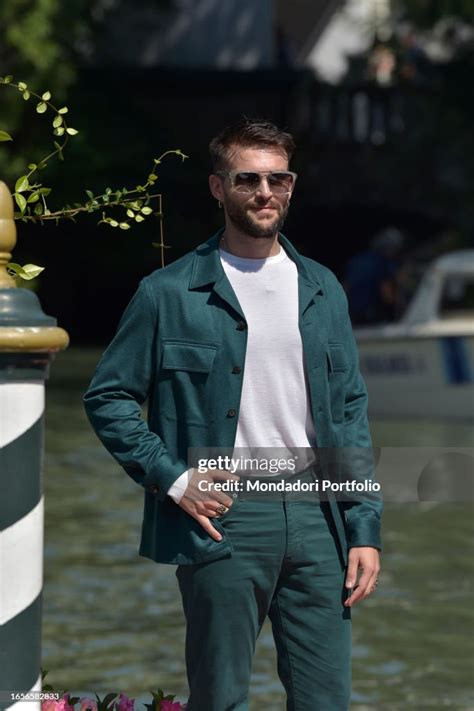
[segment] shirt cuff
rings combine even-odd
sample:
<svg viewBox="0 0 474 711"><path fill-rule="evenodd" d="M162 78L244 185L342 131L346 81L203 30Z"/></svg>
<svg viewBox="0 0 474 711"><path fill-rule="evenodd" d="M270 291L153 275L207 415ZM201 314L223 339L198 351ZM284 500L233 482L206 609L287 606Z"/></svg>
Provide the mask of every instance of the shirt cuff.
<svg viewBox="0 0 474 711"><path fill-rule="evenodd" d="M175 503L179 504L188 486L189 480L193 469L188 469L172 484L167 493L175 502Z"/></svg>

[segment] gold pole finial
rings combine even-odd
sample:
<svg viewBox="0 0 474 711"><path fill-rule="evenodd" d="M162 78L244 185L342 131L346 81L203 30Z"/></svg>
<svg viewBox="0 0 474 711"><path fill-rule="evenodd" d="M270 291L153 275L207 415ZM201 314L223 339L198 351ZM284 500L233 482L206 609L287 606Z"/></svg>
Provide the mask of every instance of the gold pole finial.
<svg viewBox="0 0 474 711"><path fill-rule="evenodd" d="M16 281L6 272L6 264L11 260L11 253L16 243L16 225L13 217L14 213L14 205L11 193L7 185L2 181L0 181L0 289L16 287Z"/></svg>

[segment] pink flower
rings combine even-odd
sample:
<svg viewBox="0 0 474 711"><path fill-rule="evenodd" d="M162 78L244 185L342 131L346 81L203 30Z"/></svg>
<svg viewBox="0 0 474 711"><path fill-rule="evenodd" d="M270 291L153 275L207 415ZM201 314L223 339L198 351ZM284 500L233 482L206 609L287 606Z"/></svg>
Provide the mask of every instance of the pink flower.
<svg viewBox="0 0 474 711"><path fill-rule="evenodd" d="M121 693L119 698L119 702L115 704L117 711L134 711L134 699L128 698L125 694Z"/></svg>
<svg viewBox="0 0 474 711"><path fill-rule="evenodd" d="M74 711L74 707L70 705L69 700L69 695L65 693L60 700L46 700L41 703L41 711ZM93 711L97 711L96 707Z"/></svg>
<svg viewBox="0 0 474 711"><path fill-rule="evenodd" d="M64 693L62 699L58 701L56 707L56 711L74 711L74 706L70 704L70 695L66 693L65 695Z"/></svg>
<svg viewBox="0 0 474 711"><path fill-rule="evenodd" d="M183 705L179 702L174 702L167 700L162 700L161 702L160 711L185 711L186 707L187 706Z"/></svg>
<svg viewBox="0 0 474 711"><path fill-rule="evenodd" d="M92 711L97 711L97 702L91 698L85 697L81 699L81 703L79 711L86 711L89 709Z"/></svg>
<svg viewBox="0 0 474 711"><path fill-rule="evenodd" d="M41 702L41 711L56 711L56 706L57 702L53 700L46 700Z"/></svg>

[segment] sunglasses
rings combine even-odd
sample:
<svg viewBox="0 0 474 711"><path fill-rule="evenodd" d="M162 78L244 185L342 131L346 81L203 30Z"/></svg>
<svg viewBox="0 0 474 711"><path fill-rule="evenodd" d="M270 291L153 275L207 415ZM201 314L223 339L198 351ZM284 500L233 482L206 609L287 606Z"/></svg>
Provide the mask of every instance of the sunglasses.
<svg viewBox="0 0 474 711"><path fill-rule="evenodd" d="M229 178L232 188L241 193L251 194L255 192L259 189L262 179L266 179L269 188L271 192L278 195L282 195L291 193L296 182L297 174L290 171L217 171L217 175Z"/></svg>

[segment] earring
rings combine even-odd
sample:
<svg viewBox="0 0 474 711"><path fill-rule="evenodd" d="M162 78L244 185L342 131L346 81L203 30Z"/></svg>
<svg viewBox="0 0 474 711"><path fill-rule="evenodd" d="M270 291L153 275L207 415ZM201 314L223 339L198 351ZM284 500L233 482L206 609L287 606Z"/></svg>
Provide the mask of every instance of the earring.
<svg viewBox="0 0 474 711"><path fill-rule="evenodd" d="M218 206L220 210L222 207L222 203L219 199L218 202Z"/></svg>

